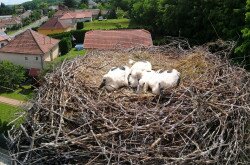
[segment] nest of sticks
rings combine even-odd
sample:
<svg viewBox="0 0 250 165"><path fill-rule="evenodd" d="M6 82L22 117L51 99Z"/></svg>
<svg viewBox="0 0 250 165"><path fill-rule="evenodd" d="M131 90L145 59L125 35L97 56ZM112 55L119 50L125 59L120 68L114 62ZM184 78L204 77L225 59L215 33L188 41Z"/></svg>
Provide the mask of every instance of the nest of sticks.
<svg viewBox="0 0 250 165"><path fill-rule="evenodd" d="M153 47L147 50L135 50L104 52L90 52L86 56L77 58L70 61L66 61L52 73L46 75L43 85L39 89L32 108L28 110L25 123L10 132L10 148L13 160L17 163L24 164L158 164L233 164L249 162L249 151L250 75L244 69L231 65L226 58L217 54L228 54L232 45L228 44L226 49L210 54L206 46L198 47L194 49L183 49L177 45L167 45L163 47ZM165 90L162 95L156 96L149 93L136 94L132 89L125 88L112 92L98 89L103 76L111 67L127 65L129 59L137 60L142 59L150 61L155 69L170 69L175 68L181 72L181 82L179 87L172 89Z"/></svg>

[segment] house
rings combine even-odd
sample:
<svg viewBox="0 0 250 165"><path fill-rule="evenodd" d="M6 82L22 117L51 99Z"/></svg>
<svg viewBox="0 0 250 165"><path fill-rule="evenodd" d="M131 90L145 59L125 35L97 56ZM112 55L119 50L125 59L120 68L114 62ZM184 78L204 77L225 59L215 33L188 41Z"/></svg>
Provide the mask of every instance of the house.
<svg viewBox="0 0 250 165"><path fill-rule="evenodd" d="M59 8L59 6L57 5L51 5L53 6L49 6L48 9L53 10L58 10Z"/></svg>
<svg viewBox="0 0 250 165"><path fill-rule="evenodd" d="M32 11L31 10L27 10L27 11L20 15L19 17L22 19L24 19L30 17L30 16L32 13Z"/></svg>
<svg viewBox="0 0 250 165"><path fill-rule="evenodd" d="M137 29L133 30L96 30L90 31L85 34L84 44L84 48L87 49L112 50L119 49L125 49L139 47L145 47L143 48L149 47L153 45L152 38L150 32L143 29Z"/></svg>
<svg viewBox="0 0 250 165"><path fill-rule="evenodd" d="M10 15L1 15L0 18L0 20L9 19L10 19L14 16Z"/></svg>
<svg viewBox="0 0 250 165"><path fill-rule="evenodd" d="M80 10L72 11L68 11L58 10L54 15L54 16L59 18L62 21L69 23L85 22L89 22L92 21L92 12Z"/></svg>
<svg viewBox="0 0 250 165"><path fill-rule="evenodd" d="M110 10L101 10L101 15L105 17L110 14Z"/></svg>
<svg viewBox="0 0 250 165"><path fill-rule="evenodd" d="M92 20L92 14L91 12L81 11L67 11L69 12L64 12L59 19L64 22L67 23L76 24L74 23L81 22L91 22Z"/></svg>
<svg viewBox="0 0 250 165"><path fill-rule="evenodd" d="M10 38L7 34L2 31L0 31L0 48L1 48L8 44L11 39Z"/></svg>
<svg viewBox="0 0 250 165"><path fill-rule="evenodd" d="M92 0L88 0L88 7L92 9L92 8L97 7L97 3Z"/></svg>
<svg viewBox="0 0 250 165"><path fill-rule="evenodd" d="M0 22L0 31L4 31L2 32L6 31L7 27L5 23Z"/></svg>
<svg viewBox="0 0 250 165"><path fill-rule="evenodd" d="M40 27L38 28L38 32L45 35L58 33L65 32L69 31L74 30L76 29L76 25L74 24L68 23L65 21L61 21L58 17L54 17L52 18L45 23Z"/></svg>
<svg viewBox="0 0 250 165"><path fill-rule="evenodd" d="M18 35L12 40L4 47L0 49L0 61L5 60L7 60L15 64L23 66L23 67L32 71L37 71L44 68L44 66L47 61L51 61L58 57L59 53L59 45L58 47L59 40L53 39L44 35L38 33L30 29L29 29Z"/></svg>
<svg viewBox="0 0 250 165"><path fill-rule="evenodd" d="M4 26L7 28L12 28L14 26L21 26L22 25L21 18L19 17L11 17L13 18L4 19L0 19L0 24L6 25Z"/></svg>
<svg viewBox="0 0 250 165"><path fill-rule="evenodd" d="M93 19L94 18L98 18L100 14L101 10L99 9L85 9L82 11L87 12L91 12L92 14Z"/></svg>

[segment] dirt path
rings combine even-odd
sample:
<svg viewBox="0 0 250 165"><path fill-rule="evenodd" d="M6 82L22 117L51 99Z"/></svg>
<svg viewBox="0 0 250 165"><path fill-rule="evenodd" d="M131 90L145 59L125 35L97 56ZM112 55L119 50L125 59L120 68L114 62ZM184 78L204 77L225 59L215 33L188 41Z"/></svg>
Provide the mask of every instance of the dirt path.
<svg viewBox="0 0 250 165"><path fill-rule="evenodd" d="M4 97L0 96L0 102L3 103L8 104L14 106L20 106L24 104L24 102L17 100Z"/></svg>

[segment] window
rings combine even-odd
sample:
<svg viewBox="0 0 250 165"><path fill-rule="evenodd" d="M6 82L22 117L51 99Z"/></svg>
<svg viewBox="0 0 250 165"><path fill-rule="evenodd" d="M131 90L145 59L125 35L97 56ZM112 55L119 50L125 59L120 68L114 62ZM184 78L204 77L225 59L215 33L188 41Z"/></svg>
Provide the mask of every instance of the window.
<svg viewBox="0 0 250 165"><path fill-rule="evenodd" d="M38 60L38 57L35 57L35 60Z"/></svg>
<svg viewBox="0 0 250 165"><path fill-rule="evenodd" d="M28 60L28 57L25 57L25 60Z"/></svg>
<svg viewBox="0 0 250 165"><path fill-rule="evenodd" d="M1 47L4 47L4 43L1 43Z"/></svg>

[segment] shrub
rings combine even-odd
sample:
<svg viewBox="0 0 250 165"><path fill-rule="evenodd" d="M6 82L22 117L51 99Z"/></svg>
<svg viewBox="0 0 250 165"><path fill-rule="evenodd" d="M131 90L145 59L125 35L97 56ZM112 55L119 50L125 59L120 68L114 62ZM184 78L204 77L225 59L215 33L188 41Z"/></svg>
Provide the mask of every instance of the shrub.
<svg viewBox="0 0 250 165"><path fill-rule="evenodd" d="M85 34L88 30L82 30L84 29L80 30L73 30L69 32L66 32L54 34L47 35L53 38L61 40L66 37L72 38L72 36L76 39L75 42L78 43L83 43Z"/></svg>
<svg viewBox="0 0 250 165"><path fill-rule="evenodd" d="M75 42L78 43L83 43L84 42L85 32L86 34L87 30L73 30L75 31L71 31L71 35L76 39Z"/></svg>
<svg viewBox="0 0 250 165"><path fill-rule="evenodd" d="M66 54L71 50L72 46L71 38L67 37L63 38L59 43L59 48L62 55L65 55Z"/></svg>
<svg viewBox="0 0 250 165"><path fill-rule="evenodd" d="M72 37L71 36L70 32L62 32L64 33L59 33L47 35L50 37L61 40L64 38L68 37Z"/></svg>
<svg viewBox="0 0 250 165"><path fill-rule="evenodd" d="M0 88L9 88L13 89L15 88L20 84L26 79L25 74L25 70L22 66L18 65L14 65L14 64L8 61L1 61L0 64Z"/></svg>
<svg viewBox="0 0 250 165"><path fill-rule="evenodd" d="M77 30L80 30L84 28L84 26L83 22L78 22L77 25Z"/></svg>

